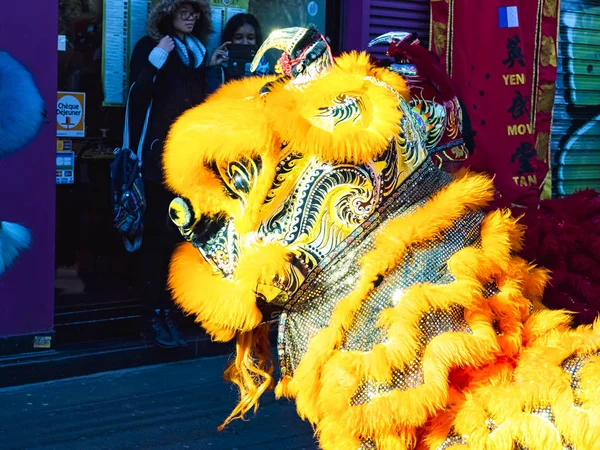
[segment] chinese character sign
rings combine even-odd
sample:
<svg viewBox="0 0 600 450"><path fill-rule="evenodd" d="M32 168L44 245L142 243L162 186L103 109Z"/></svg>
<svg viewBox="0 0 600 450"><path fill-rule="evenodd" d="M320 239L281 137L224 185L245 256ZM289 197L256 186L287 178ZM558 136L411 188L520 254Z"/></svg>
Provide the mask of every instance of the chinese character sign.
<svg viewBox="0 0 600 450"><path fill-rule="evenodd" d="M526 205L538 203L542 193L550 191L549 147L552 107L544 93L554 91L557 66L556 55L558 0L512 0L509 7L503 0L456 0L438 1L432 0L431 49L437 53L454 81L459 98L467 109L475 134L475 151L467 163L474 169L495 174L496 186L505 199L516 204Z"/></svg>

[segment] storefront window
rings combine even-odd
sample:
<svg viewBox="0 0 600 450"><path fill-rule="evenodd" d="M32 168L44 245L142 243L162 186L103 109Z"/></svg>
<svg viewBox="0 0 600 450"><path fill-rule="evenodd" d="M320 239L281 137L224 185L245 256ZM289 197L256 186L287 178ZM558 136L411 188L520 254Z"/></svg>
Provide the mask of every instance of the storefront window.
<svg viewBox="0 0 600 450"><path fill-rule="evenodd" d="M125 251L111 225L109 170L113 149L120 145L124 112L123 108L103 106L104 94L102 79L103 0L60 0L59 5L58 70L58 91L64 100L57 103L57 163L61 160L64 166L57 165L56 258L55 304L58 311L75 305L94 305L128 299L134 297L132 275L136 257ZM74 104L81 103L81 116L73 118L67 112ZM61 103L65 114L61 115Z"/></svg>
<svg viewBox="0 0 600 450"><path fill-rule="evenodd" d="M113 159L113 150L121 146L130 54L138 39L144 35L147 12L156 0L59 0L58 58L57 149L56 279L55 286L57 311L64 311L76 305L78 308L137 301L136 282L137 253L128 253L112 226L111 215L109 166ZM212 0L213 8L223 8L222 19L226 19L239 12L249 12L257 16L265 36L276 28L314 24L321 29L325 30L326 0ZM218 31L213 37L213 42L219 41L222 24L215 24Z"/></svg>
<svg viewBox="0 0 600 450"><path fill-rule="evenodd" d="M325 32L325 24L326 4L326 0L250 0L249 5L249 11L257 17L266 36L275 29L296 26L306 26L310 24L314 25L323 32Z"/></svg>

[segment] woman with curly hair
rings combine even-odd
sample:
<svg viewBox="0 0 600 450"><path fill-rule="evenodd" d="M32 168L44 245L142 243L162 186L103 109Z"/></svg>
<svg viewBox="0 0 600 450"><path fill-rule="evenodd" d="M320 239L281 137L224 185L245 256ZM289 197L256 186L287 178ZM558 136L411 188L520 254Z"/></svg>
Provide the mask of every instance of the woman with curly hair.
<svg viewBox="0 0 600 450"><path fill-rule="evenodd" d="M206 96L207 39L212 30L209 4L204 0L161 0L153 8L148 17L147 27L148 35L136 43L130 65L130 80L132 84L129 102L129 124L132 148L137 148L138 141L143 140L143 161L142 170L146 199L146 207L141 255L140 274L142 302L147 314L143 335L157 345L164 347L184 346L186 342L173 322L169 312L171 302L166 286L169 258L178 240L177 235L169 230L167 213L169 204L173 196L164 186L161 165L163 147L170 126L183 112L203 102ZM145 131L144 126L149 104L152 104Z"/></svg>

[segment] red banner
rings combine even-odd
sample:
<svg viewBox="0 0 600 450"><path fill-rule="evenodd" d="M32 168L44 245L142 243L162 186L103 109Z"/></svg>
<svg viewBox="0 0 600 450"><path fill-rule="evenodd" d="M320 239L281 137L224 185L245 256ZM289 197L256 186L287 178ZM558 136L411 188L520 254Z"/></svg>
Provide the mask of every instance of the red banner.
<svg viewBox="0 0 600 450"><path fill-rule="evenodd" d="M431 49L438 54L455 84L459 98L467 108L475 134L475 151L468 163L473 169L495 174L497 188L505 199L515 204L530 205L538 202L543 192L550 192L550 178L549 162L551 121L554 98L557 61L557 41L559 0L431 0Z"/></svg>

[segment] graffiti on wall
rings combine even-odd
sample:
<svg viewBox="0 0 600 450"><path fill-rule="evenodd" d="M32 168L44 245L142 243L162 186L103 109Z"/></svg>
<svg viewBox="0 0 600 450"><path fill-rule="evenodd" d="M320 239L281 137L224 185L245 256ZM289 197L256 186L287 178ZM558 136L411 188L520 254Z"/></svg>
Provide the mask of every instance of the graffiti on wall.
<svg viewBox="0 0 600 450"><path fill-rule="evenodd" d="M554 194L560 196L566 195L585 188L600 190L600 3L596 0L563 0L561 10L559 57L559 72L554 112L553 141L552 146L554 162Z"/></svg>

